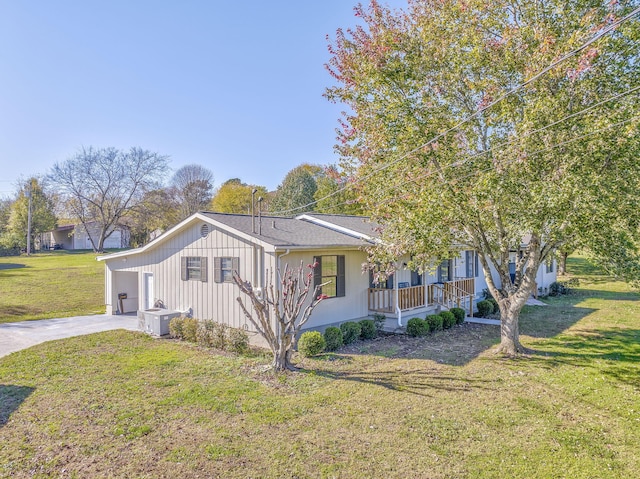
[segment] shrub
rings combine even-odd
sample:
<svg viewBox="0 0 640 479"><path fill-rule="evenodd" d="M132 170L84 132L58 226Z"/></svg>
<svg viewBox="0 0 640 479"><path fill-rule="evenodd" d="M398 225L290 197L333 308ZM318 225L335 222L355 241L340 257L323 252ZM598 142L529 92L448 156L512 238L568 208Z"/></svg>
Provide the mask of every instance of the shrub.
<svg viewBox="0 0 640 479"><path fill-rule="evenodd" d="M346 345L351 343L360 337L361 333L361 327L359 323L353 322L345 322L340 325L340 328L343 334L343 343Z"/></svg>
<svg viewBox="0 0 640 479"><path fill-rule="evenodd" d="M325 350L326 346L325 340L321 333L317 331L309 331L302 334L299 340L298 345L298 350L302 355L306 357L310 357L321 353Z"/></svg>
<svg viewBox="0 0 640 479"><path fill-rule="evenodd" d="M493 309L492 313L494 313L494 314L499 312L499 305L497 301L492 297L488 299L487 300L493 305Z"/></svg>
<svg viewBox="0 0 640 479"><path fill-rule="evenodd" d="M199 321L195 318L183 318L183 325L182 330L183 334L182 338L186 341L193 342L197 342L197 333L199 326Z"/></svg>
<svg viewBox="0 0 640 479"><path fill-rule="evenodd" d="M238 353L242 353L246 352L249 348L249 338L247 333L242 329L228 327L225 328L227 332L226 336L226 340L227 346L229 350Z"/></svg>
<svg viewBox="0 0 640 479"><path fill-rule="evenodd" d="M228 348L228 332L232 329L225 325L212 320L204 320L199 323L198 331L197 329L196 338L199 345L224 350Z"/></svg>
<svg viewBox="0 0 640 479"><path fill-rule="evenodd" d="M228 340L229 332L233 329L225 325L212 321L213 325L211 332L211 347L225 350L228 346Z"/></svg>
<svg viewBox="0 0 640 479"><path fill-rule="evenodd" d="M197 343L203 346L208 347L213 347L213 334L214 322L211 320L202 320L199 324L196 334Z"/></svg>
<svg viewBox="0 0 640 479"><path fill-rule="evenodd" d="M570 294L570 289L567 284L570 282L565 283L563 282L555 281L549 285L549 293L548 291L549 296L557 296L561 295Z"/></svg>
<svg viewBox="0 0 640 479"><path fill-rule="evenodd" d="M383 314L379 313L375 313L374 315L373 313L373 319L377 331L380 332L382 331L386 320L386 316Z"/></svg>
<svg viewBox="0 0 640 479"><path fill-rule="evenodd" d="M406 330L408 335L412 337L417 337L424 336L428 334L430 329L429 325L427 321L417 317L409 319Z"/></svg>
<svg viewBox="0 0 640 479"><path fill-rule="evenodd" d="M170 336L179 339L183 339L183 325L184 317L175 317L170 320L169 327Z"/></svg>
<svg viewBox="0 0 640 479"><path fill-rule="evenodd" d="M443 319L441 315L439 314L433 314L431 315L427 315L425 320L429 325L429 329L431 332L438 331L443 329Z"/></svg>
<svg viewBox="0 0 640 479"><path fill-rule="evenodd" d="M480 317L485 317L493 313L493 304L489 301L487 300L483 300L478 302L476 306L478 310L478 313Z"/></svg>
<svg viewBox="0 0 640 479"><path fill-rule="evenodd" d="M377 335L377 331L373 320L364 319L359 322L361 328L361 332L360 337L365 340L375 338Z"/></svg>
<svg viewBox="0 0 640 479"><path fill-rule="evenodd" d="M442 318L443 322L443 327L444 329L448 329L452 327L456 322L456 320L454 314L449 311L444 311L440 313L439 313Z"/></svg>
<svg viewBox="0 0 640 479"><path fill-rule="evenodd" d="M450 312L454 315L456 322L456 324L461 324L463 323L466 316L466 312L464 309L455 307L450 309Z"/></svg>
<svg viewBox="0 0 640 479"><path fill-rule="evenodd" d="M340 348L343 344L343 334L342 330L338 327L328 327L325 331L324 336L327 351L334 351Z"/></svg>

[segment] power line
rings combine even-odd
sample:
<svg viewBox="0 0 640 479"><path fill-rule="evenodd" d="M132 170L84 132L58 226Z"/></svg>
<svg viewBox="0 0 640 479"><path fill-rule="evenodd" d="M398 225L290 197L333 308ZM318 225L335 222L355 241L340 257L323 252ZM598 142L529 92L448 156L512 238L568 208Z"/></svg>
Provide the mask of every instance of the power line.
<svg viewBox="0 0 640 479"><path fill-rule="evenodd" d="M471 160L479 156L483 156L501 147L511 144L535 134L562 123L569 119L577 117L597 108L597 107L627 95L636 91L640 90L640 86L638 86L624 91L592 105L572 114L566 116L558 120L539 128L522 133L519 137L497 144L488 149L470 155L466 155L464 159L443 166L443 168L459 167L471 162ZM427 178L424 175L418 178ZM403 177L401 171L400 177ZM408 174L408 171L403 172Z"/></svg>
<svg viewBox="0 0 640 479"><path fill-rule="evenodd" d="M569 139L532 152L524 152L523 156L526 158L561 147L579 140L587 138L623 125L640 118L640 114L594 131ZM404 179L402 185L419 184L419 182L436 174L436 171L429 171L424 174L416 178L408 179ZM492 166L480 170L456 177L457 181L473 177L480 173L487 172L496 169ZM445 168L452 168L461 166L468 161L464 161L445 165ZM509 165L517 161L521 161L522 158L514 158L503 163L503 167ZM389 185L383 189L385 193L390 190L398 187L400 185ZM349 200L332 206L341 206L351 204Z"/></svg>
<svg viewBox="0 0 640 479"><path fill-rule="evenodd" d="M637 119L640 119L640 115L635 116L599 129L549 146L532 152L524 152L524 157L526 158L557 148L561 147L574 142L603 132L623 125ZM430 171L420 177L409 180L405 180L403 184L416 184L420 181L432 176L437 172L434 171ZM487 172L493 170L493 166L457 177L458 180L472 177L479 173ZM520 160L520 158L514 158L503 163L505 166ZM455 164L447 165L445 166L450 168L462 166L463 163ZM391 188L397 188L398 185L392 185L384 189L387 191Z"/></svg>
<svg viewBox="0 0 640 479"><path fill-rule="evenodd" d="M502 101L509 96L515 93L536 80L570 58L582 51L601 38L631 18L640 13L640 6L622 18L617 20L613 23L596 34L591 38L575 49L567 53L522 83L512 88L492 102L484 106L462 120L452 127L432 138L424 144L414 148L396 159L384 164L363 176L356 179L351 183L323 197L304 205L298 207L270 213L274 215L282 215L305 209L316 204L320 201L330 198L351 187L353 184L361 182L399 162L405 159L409 156L429 146L438 140L472 120Z"/></svg>
<svg viewBox="0 0 640 479"><path fill-rule="evenodd" d="M511 144L535 134L562 123L568 120L582 115L602 105L627 95L636 91L640 90L640 86L638 86L627 90L592 105L572 114L566 116L554 122L539 128L522 133L519 137L497 144L488 149L469 155L467 155L465 159L445 166L445 167L460 166L468 162L472 159L489 153L501 147Z"/></svg>

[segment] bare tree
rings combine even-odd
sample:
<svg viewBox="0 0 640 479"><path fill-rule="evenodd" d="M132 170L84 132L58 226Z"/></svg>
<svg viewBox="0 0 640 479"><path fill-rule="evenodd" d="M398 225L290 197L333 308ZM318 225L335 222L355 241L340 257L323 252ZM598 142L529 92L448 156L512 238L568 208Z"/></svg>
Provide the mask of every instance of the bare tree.
<svg viewBox="0 0 640 479"><path fill-rule="evenodd" d="M212 198L214 177L212 172L203 166L195 164L190 164L182 167L176 171L171 180L171 186L172 192L179 206L179 212L182 219L183 219L207 207Z"/></svg>
<svg viewBox="0 0 640 479"><path fill-rule="evenodd" d="M120 221L142 197L145 192L157 186L161 178L167 171L168 157L135 147L124 153L114 148L84 148L64 162L55 164L50 175L51 180L57 184L66 200L69 211L81 222L89 237L95 252L102 252L105 239L108 238Z"/></svg>
<svg viewBox="0 0 640 479"><path fill-rule="evenodd" d="M298 270L291 269L286 263L282 274L277 268L278 285L274 285L273 278L273 272L267 275L267 284L261 295L252 286L250 282L243 281L238 274L234 271L234 280L242 292L248 296L255 313L255 318L239 296L237 299L245 315L268 344L273 354L273 361L272 366L275 371L296 370L291 363L291 354L295 348L299 331L308 320L314 308L326 297L320 294L322 288L326 283L315 286L311 301L307 303L307 299L313 279L313 270L316 264L307 266L311 270L305 275L302 261Z"/></svg>

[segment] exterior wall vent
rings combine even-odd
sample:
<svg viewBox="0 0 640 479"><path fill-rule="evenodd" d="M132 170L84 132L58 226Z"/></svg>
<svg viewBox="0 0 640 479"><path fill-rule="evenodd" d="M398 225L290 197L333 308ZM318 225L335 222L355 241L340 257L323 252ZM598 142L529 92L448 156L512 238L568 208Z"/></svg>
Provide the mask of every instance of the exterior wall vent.
<svg viewBox="0 0 640 479"><path fill-rule="evenodd" d="M201 226L200 233L202 238L206 238L209 235L210 229L208 224L204 224Z"/></svg>

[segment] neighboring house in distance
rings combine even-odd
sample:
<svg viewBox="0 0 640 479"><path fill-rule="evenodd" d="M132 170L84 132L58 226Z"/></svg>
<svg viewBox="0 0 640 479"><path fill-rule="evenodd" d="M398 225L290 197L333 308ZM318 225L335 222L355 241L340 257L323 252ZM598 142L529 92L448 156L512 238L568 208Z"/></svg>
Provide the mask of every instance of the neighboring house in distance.
<svg viewBox="0 0 640 479"><path fill-rule="evenodd" d="M68 250L89 249L93 248L86 230L82 224L73 224L69 225L60 226L54 230L39 234L39 238L40 249L46 250L51 249L64 249ZM130 233L128 228L121 226L117 226L105 241L104 246L105 249L115 249L126 248L130 246ZM96 242L99 235L99 229L94 223L90 223L88 227L92 237Z"/></svg>
<svg viewBox="0 0 640 479"><path fill-rule="evenodd" d="M365 247L375 244L375 225L362 216L307 214L296 217L264 217L260 219L245 215L200 212L193 215L141 248L101 256L97 259L105 262L105 300L108 314L123 313L152 309L159 299L168 310L189 311L198 319L212 319L236 328L253 329L241 310L236 298L242 295L232 279L232 271L236 270L242 278L259 290L265 287L268 275L286 263L295 268L318 261L314 281L318 283L331 282L321 290L328 298L318 305L307 325L313 329L322 329L329 325L364 318L376 313L383 313L403 326L408 318L446 307L461 306L468 310L472 309L486 285L474 251L463 251L458 258L445 261L438 266L433 274L421 274L401 268L383 284L373 284L370 275L361 271L366 259ZM545 287L556 279L554 274L539 274L538 286ZM402 265L408 258L400 258L397 264Z"/></svg>

